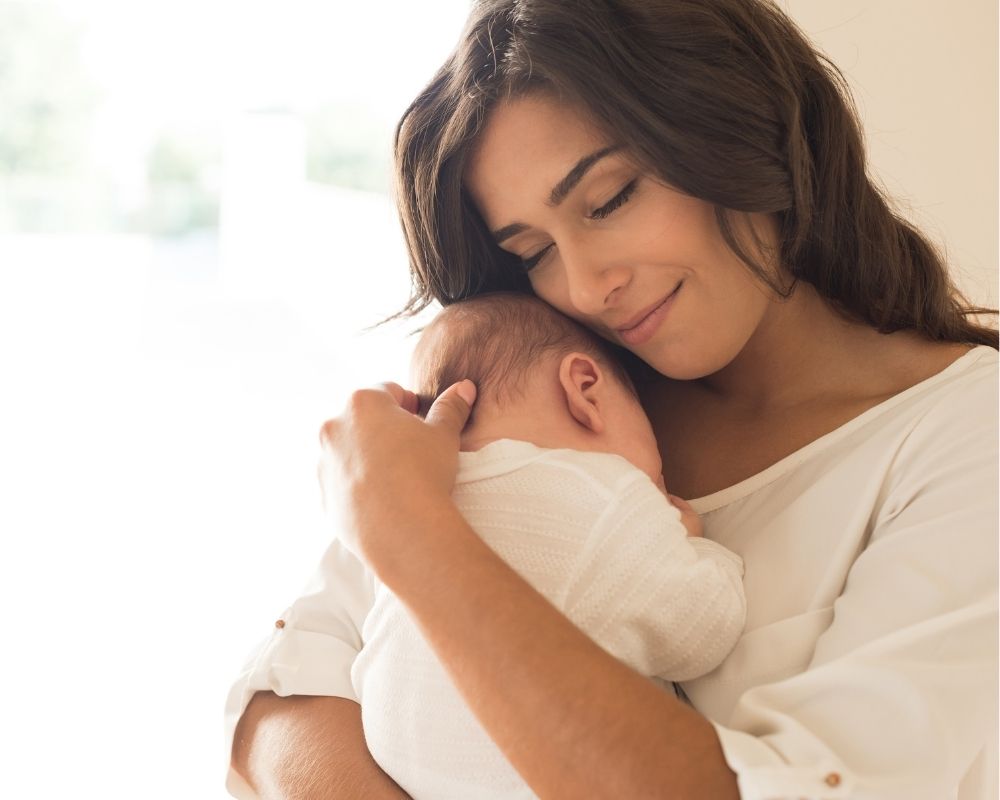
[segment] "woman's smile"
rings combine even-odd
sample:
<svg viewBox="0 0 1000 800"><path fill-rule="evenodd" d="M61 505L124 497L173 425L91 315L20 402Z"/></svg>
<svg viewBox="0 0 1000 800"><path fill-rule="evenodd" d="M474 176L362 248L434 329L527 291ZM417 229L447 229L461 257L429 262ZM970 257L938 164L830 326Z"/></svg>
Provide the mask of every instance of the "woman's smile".
<svg viewBox="0 0 1000 800"><path fill-rule="evenodd" d="M666 317L670 309L675 303L683 283L682 280L665 298L654 305L651 309L648 308L640 313L624 326L616 329L616 331L623 342L628 346L635 346L643 344L653 337L660 325Z"/></svg>

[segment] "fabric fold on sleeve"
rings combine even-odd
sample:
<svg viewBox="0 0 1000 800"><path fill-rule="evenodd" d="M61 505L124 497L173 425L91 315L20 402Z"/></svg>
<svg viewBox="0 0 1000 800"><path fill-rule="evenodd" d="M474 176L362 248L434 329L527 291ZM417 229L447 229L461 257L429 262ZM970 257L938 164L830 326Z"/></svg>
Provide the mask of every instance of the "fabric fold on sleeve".
<svg viewBox="0 0 1000 800"><path fill-rule="evenodd" d="M224 724L227 790L236 798L256 798L255 794L229 765L235 729L253 695L259 691L271 691L280 696L302 695L342 697L357 702L351 679L351 668L362 645L361 628L374 600L374 581L371 574L338 540L334 540L325 553L304 594L284 611L268 636L259 643L248 659L229 692L225 707Z"/></svg>
<svg viewBox="0 0 1000 800"><path fill-rule="evenodd" d="M855 777L841 764L833 760L820 759L810 765L789 765L762 740L750 734L725 728L713 722L727 763L737 776L741 800L793 800L799 798L814 800L838 800L851 797L856 789Z"/></svg>

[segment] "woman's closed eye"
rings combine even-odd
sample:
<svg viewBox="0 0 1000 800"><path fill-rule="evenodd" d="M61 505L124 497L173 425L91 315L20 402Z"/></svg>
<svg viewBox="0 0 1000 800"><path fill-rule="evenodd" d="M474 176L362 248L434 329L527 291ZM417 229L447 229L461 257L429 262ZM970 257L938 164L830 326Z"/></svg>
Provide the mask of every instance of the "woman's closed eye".
<svg viewBox="0 0 1000 800"><path fill-rule="evenodd" d="M552 248L555 244L549 244L535 254L529 257L522 257L521 260L525 271L529 271L535 267L541 260Z"/></svg>
<svg viewBox="0 0 1000 800"><path fill-rule="evenodd" d="M628 202L635 190L638 182L638 177L627 183L618 193L602 206L587 214L587 218L591 220L602 220L608 217L623 205ZM555 244L550 244L530 256L522 257L521 261L525 270L529 271L539 264L548 252L553 248Z"/></svg>
<svg viewBox="0 0 1000 800"><path fill-rule="evenodd" d="M589 219L596 220L604 219L626 203L630 199L636 188L638 181L637 177L628 182L622 189L622 190L602 206L592 211L588 216Z"/></svg>

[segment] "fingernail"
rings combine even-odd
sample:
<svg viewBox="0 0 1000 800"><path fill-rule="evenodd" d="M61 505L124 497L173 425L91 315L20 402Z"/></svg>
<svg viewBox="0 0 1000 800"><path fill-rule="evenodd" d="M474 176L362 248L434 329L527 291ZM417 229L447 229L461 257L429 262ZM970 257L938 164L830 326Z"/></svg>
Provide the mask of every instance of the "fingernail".
<svg viewBox="0 0 1000 800"><path fill-rule="evenodd" d="M475 401L477 392L475 384L470 380L466 379L459 383L456 391L461 398L471 407Z"/></svg>

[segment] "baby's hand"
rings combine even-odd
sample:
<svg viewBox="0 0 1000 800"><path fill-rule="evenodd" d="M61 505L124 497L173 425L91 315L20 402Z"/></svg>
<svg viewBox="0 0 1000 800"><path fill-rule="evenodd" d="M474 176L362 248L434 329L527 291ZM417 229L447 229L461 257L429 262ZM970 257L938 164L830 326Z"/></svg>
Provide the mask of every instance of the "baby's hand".
<svg viewBox="0 0 1000 800"><path fill-rule="evenodd" d="M668 493L667 496L670 501L681 513L681 520L689 536L700 537L703 535L703 526L700 517L686 501L678 497Z"/></svg>

